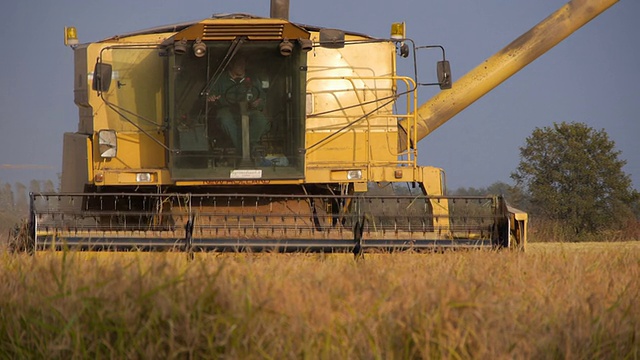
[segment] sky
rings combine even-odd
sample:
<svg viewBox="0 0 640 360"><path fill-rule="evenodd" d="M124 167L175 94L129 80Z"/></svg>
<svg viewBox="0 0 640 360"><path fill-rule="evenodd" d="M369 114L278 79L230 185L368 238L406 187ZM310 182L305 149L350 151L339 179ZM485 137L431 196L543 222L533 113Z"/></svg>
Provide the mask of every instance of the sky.
<svg viewBox="0 0 640 360"><path fill-rule="evenodd" d="M419 144L419 164L442 167L447 175L448 188L486 187L497 181L512 183L510 176L520 161L520 149L535 128L552 127L554 122L582 122L597 130L605 130L627 164L623 169L632 179L634 188L640 189L640 56L640 26L637 21L640 10L640 0L622 0L422 140ZM4 39L0 72L0 183L28 182L32 179L56 181L61 170L63 133L77 131L78 111L73 102L73 51L63 45L63 26L76 26L80 42L93 42L115 35L163 25L203 19L214 13L242 12L269 17L269 0L206 1L202 0L169 1L165 0L21 0L4 3L0 18L1 33ZM564 4L566 0L396 0L392 1L372 0L290 0L290 20L299 23L353 31L387 39L391 22L405 21L408 35L417 45L443 45L451 65L454 81L535 25ZM422 82L433 74L438 54L421 53L417 62ZM437 93L437 87L420 88L420 101L424 102Z"/></svg>

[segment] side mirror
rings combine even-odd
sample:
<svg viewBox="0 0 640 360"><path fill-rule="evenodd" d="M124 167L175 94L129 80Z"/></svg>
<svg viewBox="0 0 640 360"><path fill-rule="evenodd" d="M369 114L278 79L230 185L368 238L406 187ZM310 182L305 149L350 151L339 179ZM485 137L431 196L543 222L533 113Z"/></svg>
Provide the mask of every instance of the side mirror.
<svg viewBox="0 0 640 360"><path fill-rule="evenodd" d="M99 62L97 62L95 66L93 75L92 88L94 91L105 92L109 89L112 77L112 68L111 64Z"/></svg>
<svg viewBox="0 0 640 360"><path fill-rule="evenodd" d="M437 66L437 73L438 83L441 90L451 89L452 85L451 71L449 61L445 60L441 61L438 61Z"/></svg>
<svg viewBox="0 0 640 360"><path fill-rule="evenodd" d="M406 58L409 56L410 52L408 44L404 43L403 42L400 46L399 51L401 57Z"/></svg>
<svg viewBox="0 0 640 360"><path fill-rule="evenodd" d="M326 48L335 49L344 48L345 44L345 35L344 31L339 30L335 29L320 29L319 38L320 36L320 46Z"/></svg>

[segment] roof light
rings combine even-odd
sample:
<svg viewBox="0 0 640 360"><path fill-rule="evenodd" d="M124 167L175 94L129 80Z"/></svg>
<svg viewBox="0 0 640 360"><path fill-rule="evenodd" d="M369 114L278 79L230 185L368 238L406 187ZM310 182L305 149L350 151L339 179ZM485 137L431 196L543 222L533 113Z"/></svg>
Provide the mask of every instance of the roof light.
<svg viewBox="0 0 640 360"><path fill-rule="evenodd" d="M185 39L181 39L183 40L175 41L174 46L174 53L177 55L181 55L187 52L187 40Z"/></svg>
<svg viewBox="0 0 640 360"><path fill-rule="evenodd" d="M298 41L301 47L301 49L302 51L307 52L313 49L313 41L309 39L300 38Z"/></svg>
<svg viewBox="0 0 640 360"><path fill-rule="evenodd" d="M206 53L207 48L205 44L203 43L202 42L200 38L197 38L194 43L193 46L194 55L199 58L204 56Z"/></svg>
<svg viewBox="0 0 640 360"><path fill-rule="evenodd" d="M406 29L405 22L399 22L397 23L392 23L391 30L391 38L399 40L407 38L406 37Z"/></svg>
<svg viewBox="0 0 640 360"><path fill-rule="evenodd" d="M77 45L78 43L77 31L75 27L65 27L64 30L65 34L65 38L64 42L65 46L69 46L73 47Z"/></svg>
<svg viewBox="0 0 640 360"><path fill-rule="evenodd" d="M284 38L280 44L279 47L280 54L283 56L289 56L292 54L293 48L293 44L286 38Z"/></svg>

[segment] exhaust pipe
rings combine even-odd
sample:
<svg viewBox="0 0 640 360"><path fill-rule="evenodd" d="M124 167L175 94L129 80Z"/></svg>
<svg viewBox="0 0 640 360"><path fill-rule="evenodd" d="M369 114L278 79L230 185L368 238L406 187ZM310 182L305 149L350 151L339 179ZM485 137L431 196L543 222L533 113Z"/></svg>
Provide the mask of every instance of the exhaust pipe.
<svg viewBox="0 0 640 360"><path fill-rule="evenodd" d="M278 19L289 20L289 0L271 0L270 17Z"/></svg>

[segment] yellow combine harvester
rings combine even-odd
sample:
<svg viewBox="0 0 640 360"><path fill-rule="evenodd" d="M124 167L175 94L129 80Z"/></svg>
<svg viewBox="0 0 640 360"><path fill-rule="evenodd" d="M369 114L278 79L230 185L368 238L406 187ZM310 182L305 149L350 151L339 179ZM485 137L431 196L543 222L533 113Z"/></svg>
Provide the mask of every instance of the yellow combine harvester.
<svg viewBox="0 0 640 360"><path fill-rule="evenodd" d="M525 249L528 215L508 206L501 197L447 197L442 169L418 165L416 145L422 138L617 1L613 0L573 0L452 85L447 59L437 62L438 82L443 91L421 107L417 105L418 78L397 75L395 62L420 48L404 35L404 24L393 24L391 39L381 39L341 30L296 24L288 20L288 2L273 0L270 19L241 14L217 15L201 21L160 27L117 36L93 43L78 44L74 28L66 28L66 42L75 53L74 100L79 109L78 131L64 134L62 194L33 194L31 201L30 249L73 247L96 249L172 249L224 251L352 251L357 254L371 248L398 250L455 247L503 247ZM398 190L399 183L414 184L419 193L380 191L381 187Z"/></svg>

